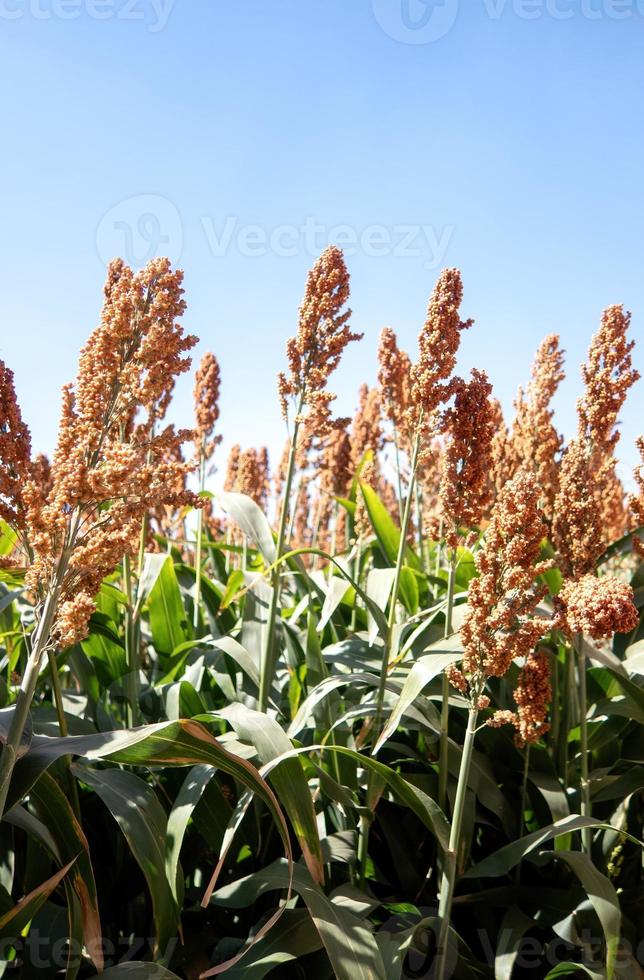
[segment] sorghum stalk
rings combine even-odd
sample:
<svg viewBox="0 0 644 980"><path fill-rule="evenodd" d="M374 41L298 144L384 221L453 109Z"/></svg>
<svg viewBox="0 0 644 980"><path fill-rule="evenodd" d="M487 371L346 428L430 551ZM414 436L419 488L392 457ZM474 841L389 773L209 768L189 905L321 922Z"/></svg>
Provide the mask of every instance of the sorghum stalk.
<svg viewBox="0 0 644 980"><path fill-rule="evenodd" d="M18 694L8 733L0 758L0 818L4 813L11 779L17 758L19 748L35 692L43 655L50 637L50 633L55 617L60 587L60 575L58 575L44 602L41 618L37 626L31 650Z"/></svg>
<svg viewBox="0 0 644 980"><path fill-rule="evenodd" d="M470 708L459 772L456 795L449 840L440 890L438 914L441 920L437 951L439 967L436 980L445 980L447 967L446 949L450 925L450 920L456 879L456 875L465 803L475 737L478 712L477 708Z"/></svg>
<svg viewBox="0 0 644 980"><path fill-rule="evenodd" d="M381 731L385 692L396 617L396 610L410 518L420 446L420 433L422 421L421 411L421 421L414 439L411 458L408 491L403 514L388 617L386 638L384 643L376 705L376 711L373 730L372 753ZM360 824L359 855L360 879L364 881L368 848L368 831L374 816L370 813L362 815ZM367 782L367 803L369 803L375 780L373 773L370 769Z"/></svg>
<svg viewBox="0 0 644 980"><path fill-rule="evenodd" d="M410 475L401 528L388 616L386 641L383 652L376 706L377 710L374 728L375 733L374 746L380 733L389 662L391 655L393 635L396 619L396 614L399 591L412 506L420 446L420 432L416 433L413 445L410 466Z"/></svg>
<svg viewBox="0 0 644 980"><path fill-rule="evenodd" d="M441 725L440 734L439 763L439 806L445 811L447 799L449 738L449 679L444 672L442 681ZM456 558L456 549L448 549L449 555L444 636L445 640L453 633L453 608L455 584Z"/></svg>
<svg viewBox="0 0 644 980"><path fill-rule="evenodd" d="M299 429L299 417L303 408L306 389L302 389L299 398L289 451L287 469L282 498L279 524L276 547L276 563L271 576L272 591L267 624L262 662L258 709L263 712L267 710L275 665L276 622L280 596L281 568L279 561L284 553L288 515L295 467Z"/></svg>
<svg viewBox="0 0 644 980"><path fill-rule="evenodd" d="M196 637L199 627L199 621L201 594L202 554L203 518L203 510L200 508L197 513L197 519L195 557L195 590L193 616L193 624ZM205 467L206 461L204 449L202 448L199 460L199 490L201 494L205 486Z"/></svg>
<svg viewBox="0 0 644 980"><path fill-rule="evenodd" d="M396 422L394 417L393 426L393 437L395 458L397 485L398 493L399 519L402 524L403 517L403 504L402 481L400 458L400 451L398 433Z"/></svg>
<svg viewBox="0 0 644 980"><path fill-rule="evenodd" d="M518 838L523 835L525 816L525 812L527 805L527 788L529 773L530 751L530 743L527 743L525 747L523 771L519 812L518 821ZM521 860L516 866L515 877L515 884L519 886L521 878Z"/></svg>
<svg viewBox="0 0 644 980"><path fill-rule="evenodd" d="M417 546L422 569L425 569L423 532L423 519L422 500L418 481L415 481L415 514L417 529Z"/></svg>
<svg viewBox="0 0 644 980"><path fill-rule="evenodd" d="M587 706L586 659L583 649L583 634L575 634L573 641L573 646L577 655L579 712L580 716L580 748L581 780L580 784L581 798L581 816L592 817L590 798L589 763L587 720ZM591 852L592 838L591 828L583 828L581 834L583 851L590 856Z"/></svg>
<svg viewBox="0 0 644 980"><path fill-rule="evenodd" d="M47 654L51 676L53 697L60 735L65 738L68 734L68 728L65 716L62 691L58 670L56 655L54 650L48 649ZM76 781L70 770L71 756L65 756L64 760L71 796L72 807L76 816L80 816L80 806Z"/></svg>

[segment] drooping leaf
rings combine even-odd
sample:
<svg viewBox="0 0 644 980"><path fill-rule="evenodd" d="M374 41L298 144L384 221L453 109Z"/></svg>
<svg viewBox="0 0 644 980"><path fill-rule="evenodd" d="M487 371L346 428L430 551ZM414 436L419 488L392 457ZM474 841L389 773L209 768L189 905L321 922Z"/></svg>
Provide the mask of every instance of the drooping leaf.
<svg viewBox="0 0 644 980"><path fill-rule="evenodd" d="M386 980L383 962L374 936L361 919L351 912L330 900L312 880L306 870L298 865L295 869L292 886L298 892L308 908L333 967L337 980ZM214 904L229 907L243 907L254 902L265 891L286 889L288 882L288 870L285 862L279 861L259 873L239 880L218 890L211 899Z"/></svg>
<svg viewBox="0 0 644 980"><path fill-rule="evenodd" d="M311 793L300 760L290 756L272 770L271 781L278 797L289 816L299 841L308 868L314 881L321 884L325 881L318 829ZM269 716L236 703L220 711L218 715L229 721L241 739L252 743L257 751L260 763L264 765L290 752L292 748L290 740L278 723Z"/></svg>
<svg viewBox="0 0 644 980"><path fill-rule="evenodd" d="M238 525L248 538L257 545L266 563L270 565L275 561L276 553L274 538L266 517L257 503L245 494L234 492L222 492L216 496L222 507Z"/></svg>
<svg viewBox="0 0 644 980"><path fill-rule="evenodd" d="M119 825L146 880L152 901L155 924L155 956L165 959L170 944L178 929L180 913L174 893L166 874L165 857L165 847L167 834L167 818L153 789L133 773L113 768L95 769L75 763L73 770L77 778L91 787L103 801Z"/></svg>
<svg viewBox="0 0 644 980"><path fill-rule="evenodd" d="M83 935L84 944L93 962L100 971L103 965L102 934L96 886L87 838L66 796L56 781L47 773L43 773L30 792L30 801L56 841L60 857L63 862L75 861L65 882L76 894L82 915Z"/></svg>
<svg viewBox="0 0 644 980"><path fill-rule="evenodd" d="M0 940L7 942L19 939L23 929L31 920L42 905L63 880L65 876L73 865L75 861L71 861L36 888L23 897L14 907L0 917Z"/></svg>

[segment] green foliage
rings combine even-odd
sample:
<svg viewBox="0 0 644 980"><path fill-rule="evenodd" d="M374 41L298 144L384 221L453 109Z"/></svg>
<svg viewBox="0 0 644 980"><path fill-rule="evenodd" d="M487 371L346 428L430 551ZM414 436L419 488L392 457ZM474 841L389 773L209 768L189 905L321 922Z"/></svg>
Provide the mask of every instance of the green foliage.
<svg viewBox="0 0 644 980"><path fill-rule="evenodd" d="M76 947L61 955L46 941L42 948L51 975L94 977L105 962L105 980L184 978L221 972L232 978L293 977L387 980L428 974L434 953L438 885L447 860L452 810L466 719L465 702L451 690L446 811L437 805L442 672L463 655L458 631L475 568L473 551L458 549L453 634L444 639L447 578L436 553L405 548L390 662L381 676L400 530L373 488L356 480L351 499L339 501L352 521L360 493L372 528L358 555L327 557L320 548L300 549L276 559L274 536L259 506L240 494L222 494L221 505L244 533L243 549L205 531L198 616L194 616L195 572L186 553L147 554L129 597L118 572L104 583L86 640L56 658L67 736L59 733L51 671L43 669L12 782L9 808L0 825L0 940L8 979L30 960L29 936L65 934ZM622 958L644 932L642 833L644 826L644 648L638 631L609 648L586 643L591 817L579 817L579 717L569 699L570 653L565 636L549 636L555 693L551 732L525 756L508 730L484 726L494 707L513 709L511 676L490 683L491 708L481 711L469 778L449 947L455 977L521 979L524 952L538 950L535 976L620 976ZM0 601L2 629L0 739L7 729L15 701L15 677L24 667L32 613L17 581L5 581ZM278 656L267 713L257 711L271 576L278 567L283 579L276 631ZM141 650L137 706L141 727L127 728L128 646L134 636ZM604 556L608 563L631 561L620 541ZM561 584L556 572L546 575L551 600ZM580 850L580 833L590 829L592 854ZM2 527L0 553L9 553L11 531ZM547 958L557 939L560 962Z"/></svg>

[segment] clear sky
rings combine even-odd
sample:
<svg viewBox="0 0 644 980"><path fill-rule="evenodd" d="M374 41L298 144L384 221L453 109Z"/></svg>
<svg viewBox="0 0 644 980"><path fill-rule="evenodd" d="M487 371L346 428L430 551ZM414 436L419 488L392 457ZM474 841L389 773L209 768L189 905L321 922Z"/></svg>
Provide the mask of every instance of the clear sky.
<svg viewBox="0 0 644 980"><path fill-rule="evenodd" d="M402 345L413 351L429 293L442 265L461 267L465 288L463 313L477 320L463 340L459 369L485 368L507 410L543 335L559 331L568 354L568 377L557 400L560 427L570 435L581 362L604 306L621 301L632 311L637 365L644 374L644 195L644 1L636 0L340 0L0 0L0 71L2 114L0 269L3 313L0 354L15 372L18 392L37 450L53 448L61 385L75 374L77 351L97 321L106 260L118 253L134 264L166 252L185 269L187 325L220 359L223 374L222 425L226 440L280 449L283 439L274 381L295 323L307 268L329 240L347 243L355 327L366 332L361 344L352 345L337 375L338 410L352 412L359 382L375 380L377 335L384 324L396 328ZM631 465L635 436L641 431L644 382L639 382L625 411L621 454ZM190 424L191 380L179 384L173 418Z"/></svg>

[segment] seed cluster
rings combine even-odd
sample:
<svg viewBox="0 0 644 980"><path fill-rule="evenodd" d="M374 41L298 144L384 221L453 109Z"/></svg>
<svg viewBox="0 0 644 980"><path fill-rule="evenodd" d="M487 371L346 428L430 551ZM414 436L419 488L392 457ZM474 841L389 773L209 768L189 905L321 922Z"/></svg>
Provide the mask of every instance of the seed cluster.
<svg viewBox="0 0 644 980"><path fill-rule="evenodd" d="M515 658L526 657L551 625L550 621L535 615L537 605L545 593L545 587L537 584L537 577L551 567L551 562L538 561L545 525L539 506L540 489L532 474L521 471L503 489L494 507L484 541L475 559L478 576L470 585L467 616L461 630L464 652L462 671L450 670L450 679L460 691L468 691L474 703L482 693L487 678L504 676Z"/></svg>
<svg viewBox="0 0 644 980"><path fill-rule="evenodd" d="M578 578L565 582L559 594L559 598L563 605L566 625L570 633L586 633L594 639L603 639L615 633L627 633L635 629L639 621L638 611L634 604L634 596L632 587L613 576L596 577L590 573Z"/></svg>
<svg viewBox="0 0 644 980"><path fill-rule="evenodd" d="M192 468L181 460L180 444L193 435L188 431L175 431L174 426L159 427L170 402L176 376L190 369L190 359L185 356L197 339L184 333L179 321L184 309L181 272L172 271L167 259L157 259L136 274L119 259L109 264L101 321L82 350L75 384L64 387L58 443L49 473L41 461L22 491L26 514L25 531L33 558L25 583L40 600L53 589L58 598L58 614L53 634L60 646L67 646L83 637L101 581L126 556L135 552L145 514L161 506L199 505L193 494L184 489L185 474Z"/></svg>

